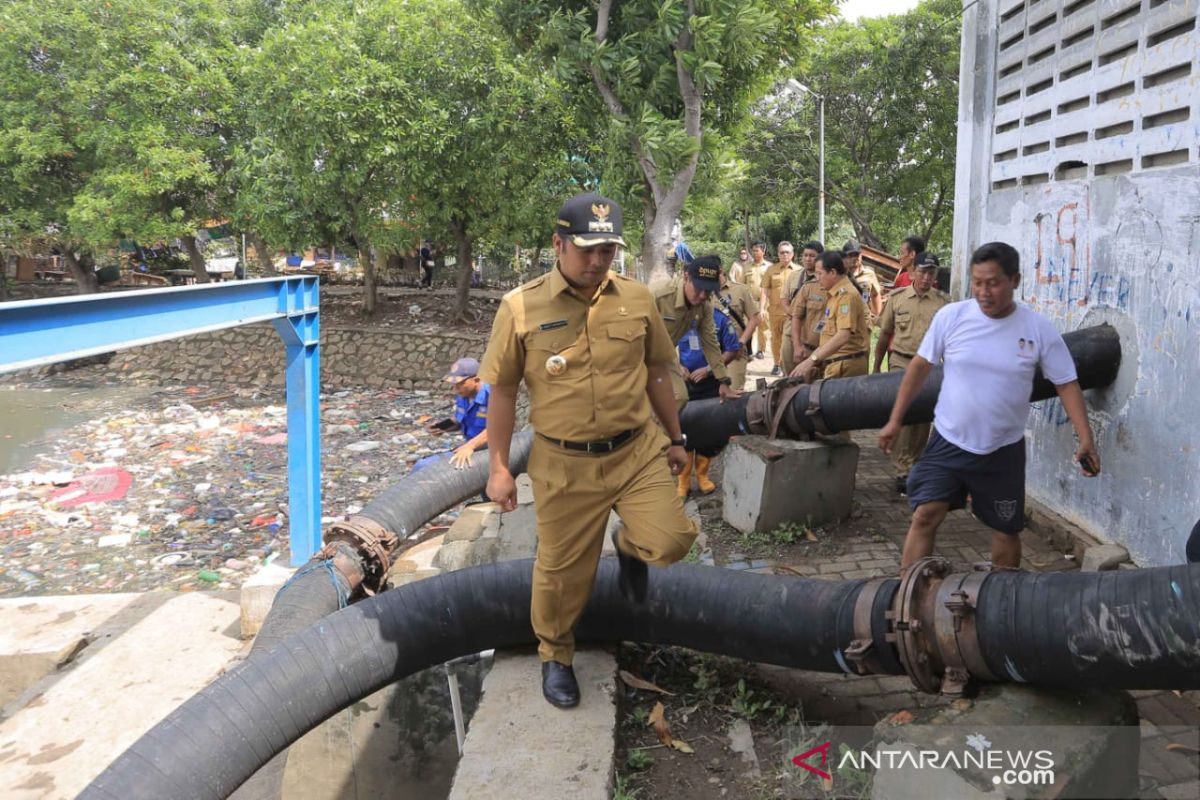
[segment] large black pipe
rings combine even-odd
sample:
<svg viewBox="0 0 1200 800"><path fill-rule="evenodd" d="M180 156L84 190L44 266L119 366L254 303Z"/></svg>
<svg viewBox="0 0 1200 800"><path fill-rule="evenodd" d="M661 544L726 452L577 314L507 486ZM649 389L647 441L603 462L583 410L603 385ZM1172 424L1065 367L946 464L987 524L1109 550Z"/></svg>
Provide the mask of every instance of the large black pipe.
<svg viewBox="0 0 1200 800"><path fill-rule="evenodd" d="M335 559L320 554L307 564L276 596L251 649L250 658L255 657L341 608L368 576L386 573L386 564L370 564L370 553L343 542ZM380 527L391 536L388 547L392 549L447 509L478 495L486 484L488 471L486 451L468 469L456 469L446 459L406 476L371 500L358 516ZM235 800L277 800L281 795L288 755L284 749L241 786L234 795ZM514 435L510 451L510 462L514 475L524 471L532 441L532 431Z"/></svg>
<svg viewBox="0 0 1200 800"><path fill-rule="evenodd" d="M816 432L833 432L884 427L889 417L904 373L891 372L834 380L796 387L782 415L779 435L797 438ZM682 414L681 423L690 443L702 450L723 448L730 437L741 434L767 434L766 424L774 417L776 409L772 404L772 389L744 395L732 401L707 400L689 403ZM1084 390L1109 386L1116 378L1121 358L1119 335L1113 326L1101 325L1068 333L1063 336L1074 360L1080 383ZM943 372L939 365L933 369L927 382L906 413L905 422L911 424L932 421ZM1029 399L1034 402L1056 396L1055 387L1038 372ZM818 395L819 417L809 412L814 406L810 393L815 385Z"/></svg>
<svg viewBox="0 0 1200 800"><path fill-rule="evenodd" d="M523 560L459 571L401 587L337 612L261 656L245 661L178 708L131 746L79 795L93 799L224 798L274 755L333 714L385 686L421 669L484 649L511 647L534 642L528 614L532 561ZM1114 688L1200 688L1200 565L1121 572L1074 574L995 573L984 576L975 611L978 640L995 677L1059 684ZM618 593L615 562L603 558L592 598L576 633L579 641L612 643L627 640L679 646L785 666L830 672L848 671L855 642L855 607L867 581L831 582L761 575L683 564L652 571L646 605L630 606ZM877 592L868 605L871 648L888 651L895 613ZM895 654L889 651L875 671L897 672ZM953 624L940 634L955 635Z"/></svg>
<svg viewBox="0 0 1200 800"><path fill-rule="evenodd" d="M404 540L447 509L478 496L486 486L489 468L487 451L480 451L476 455L467 469L456 469L446 460L412 473L375 496L358 515L371 520ZM512 438L509 460L512 474L517 475L524 472L533 438L533 430L516 433Z"/></svg>

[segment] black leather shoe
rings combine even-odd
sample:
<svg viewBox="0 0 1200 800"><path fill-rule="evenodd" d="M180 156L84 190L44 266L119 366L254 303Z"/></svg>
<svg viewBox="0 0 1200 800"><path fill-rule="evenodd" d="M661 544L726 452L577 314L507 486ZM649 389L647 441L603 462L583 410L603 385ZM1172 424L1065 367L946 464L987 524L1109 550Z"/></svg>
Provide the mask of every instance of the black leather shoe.
<svg viewBox="0 0 1200 800"><path fill-rule="evenodd" d="M908 474L896 477L895 488L900 495L907 495L907 490Z"/></svg>
<svg viewBox="0 0 1200 800"><path fill-rule="evenodd" d="M580 698L579 687L572 667L552 660L542 662L542 684L543 694L547 701L558 708L569 708L578 705Z"/></svg>
<svg viewBox="0 0 1200 800"><path fill-rule="evenodd" d="M618 546L618 529L614 528L611 534L611 539L618 557L619 567L619 584L622 595L628 601L634 603L643 603L646 597L648 577L648 566L641 560L623 553Z"/></svg>

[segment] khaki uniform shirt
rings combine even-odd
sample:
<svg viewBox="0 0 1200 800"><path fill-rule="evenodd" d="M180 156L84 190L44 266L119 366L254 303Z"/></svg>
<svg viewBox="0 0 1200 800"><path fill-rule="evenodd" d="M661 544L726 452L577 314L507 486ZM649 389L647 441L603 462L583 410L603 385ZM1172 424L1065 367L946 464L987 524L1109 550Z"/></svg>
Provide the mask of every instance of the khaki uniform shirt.
<svg viewBox="0 0 1200 800"><path fill-rule="evenodd" d="M800 320L804 345L810 350L819 346L821 334L821 323L824 318L824 311L827 304L828 295L815 278L802 284L793 301L790 310L791 318Z"/></svg>
<svg viewBox="0 0 1200 800"><path fill-rule="evenodd" d="M787 275L782 300L786 315L790 316L793 302L801 286L805 283L815 280L815 274L811 274L802 268L794 269Z"/></svg>
<svg viewBox="0 0 1200 800"><path fill-rule="evenodd" d="M768 268L773 264L765 259L761 264L756 264L752 262L745 267L745 283L751 290L757 299L760 295L762 286L762 279L763 275Z"/></svg>
<svg viewBox="0 0 1200 800"><path fill-rule="evenodd" d="M767 310L770 315L787 315L784 293L786 283L789 276L794 270L793 264L786 267L779 263L771 265L763 274L762 281L762 289L767 295Z"/></svg>
<svg viewBox="0 0 1200 800"><path fill-rule="evenodd" d="M716 331L711 301L706 301L699 306L688 307L684 293L683 276L676 276L669 279L656 282L649 287L658 311L662 318L673 346L677 344L689 331L693 322L697 323L701 349L714 377L720 380L728 377Z"/></svg>
<svg viewBox="0 0 1200 800"><path fill-rule="evenodd" d="M514 387L524 380L530 395L530 418L535 430L546 436L574 441L597 441L645 425L650 418L647 365L673 368L679 359L651 295L643 283L611 273L591 298L583 298L568 284L557 266L552 271L507 293L501 302L479 374L483 383ZM565 360L565 368L555 376L550 358L557 356Z"/></svg>
<svg viewBox="0 0 1200 800"><path fill-rule="evenodd" d="M825 345L838 331L847 330L851 333L849 341L838 350L824 357L829 359L861 353L865 355L869 345L870 334L867 322L867 309L859 292L855 290L849 279L844 276L830 289L821 324L820 345Z"/></svg>
<svg viewBox="0 0 1200 800"><path fill-rule="evenodd" d="M876 272L870 267L862 266L861 271L857 274L853 276L855 282L862 288L862 299L868 310L868 314L870 314L870 303L872 295L878 295L882 298L884 294L881 283Z"/></svg>
<svg viewBox="0 0 1200 800"><path fill-rule="evenodd" d="M911 358L917 353L924 335L928 330L937 311L950 302L950 296L935 288L930 288L923 296L919 296L911 285L891 292L880 319L881 335L893 335L891 349L893 353Z"/></svg>
<svg viewBox="0 0 1200 800"><path fill-rule="evenodd" d="M729 315L740 335L744 333L751 320L759 314L760 307L757 297L753 295L747 286L729 282L720 292L718 297L728 301L728 306L718 299L713 305ZM729 309L737 314L728 314ZM740 316L741 322L737 321Z"/></svg>
<svg viewBox="0 0 1200 800"><path fill-rule="evenodd" d="M744 284L748 281L746 279L748 266L739 261L735 261L729 270L729 282L736 284Z"/></svg>

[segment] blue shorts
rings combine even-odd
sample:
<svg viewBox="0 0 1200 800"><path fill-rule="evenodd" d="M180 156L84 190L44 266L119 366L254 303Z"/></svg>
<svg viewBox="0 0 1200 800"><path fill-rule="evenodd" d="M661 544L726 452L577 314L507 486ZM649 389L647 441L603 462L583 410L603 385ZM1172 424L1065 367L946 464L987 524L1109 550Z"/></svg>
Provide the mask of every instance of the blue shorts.
<svg viewBox="0 0 1200 800"><path fill-rule="evenodd" d="M985 455L971 453L945 440L934 427L924 452L909 473L907 490L910 507L914 509L923 504L933 502L948 502L951 509L964 508L969 493L973 514L988 527L1006 534L1018 534L1025 526L1025 469L1026 455L1024 439Z"/></svg>

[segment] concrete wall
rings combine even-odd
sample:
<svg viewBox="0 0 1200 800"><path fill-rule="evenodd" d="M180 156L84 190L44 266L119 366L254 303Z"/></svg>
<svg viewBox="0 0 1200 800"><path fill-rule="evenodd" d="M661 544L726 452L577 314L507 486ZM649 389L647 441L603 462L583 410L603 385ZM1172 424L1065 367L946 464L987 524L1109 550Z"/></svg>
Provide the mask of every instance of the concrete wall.
<svg viewBox="0 0 1200 800"><path fill-rule="evenodd" d="M1124 359L1116 386L1088 396L1105 470L1100 480L1082 480L1069 462L1074 446L1073 432L1058 401L1038 404L1029 418L1029 494L1107 539L1126 545L1141 564L1180 563L1187 533L1200 515L1200 36L1197 0L982 0L965 11L954 253L954 291L964 297L969 252L984 241L1004 240L1019 248L1022 260L1021 301L1052 318L1063 332L1108 321L1121 331Z"/></svg>

